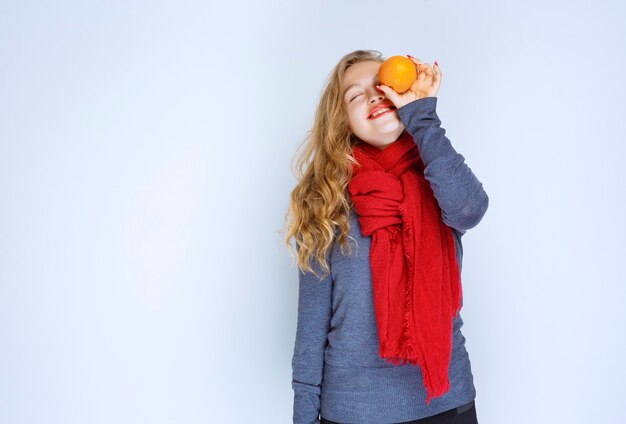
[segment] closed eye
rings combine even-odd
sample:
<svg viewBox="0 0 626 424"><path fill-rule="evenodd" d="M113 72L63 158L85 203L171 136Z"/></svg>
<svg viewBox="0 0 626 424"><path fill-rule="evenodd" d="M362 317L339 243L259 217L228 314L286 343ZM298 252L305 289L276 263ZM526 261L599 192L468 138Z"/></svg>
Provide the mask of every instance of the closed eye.
<svg viewBox="0 0 626 424"><path fill-rule="evenodd" d="M361 95L362 94L360 94L356 96L351 99L350 102Z"/></svg>

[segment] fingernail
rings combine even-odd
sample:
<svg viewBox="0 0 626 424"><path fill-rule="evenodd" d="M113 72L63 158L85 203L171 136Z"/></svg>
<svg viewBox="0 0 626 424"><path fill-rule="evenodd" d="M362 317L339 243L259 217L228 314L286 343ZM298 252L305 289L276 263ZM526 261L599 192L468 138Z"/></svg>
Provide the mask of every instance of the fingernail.
<svg viewBox="0 0 626 424"><path fill-rule="evenodd" d="M434 62L436 66L439 66L436 60Z"/></svg>
<svg viewBox="0 0 626 424"><path fill-rule="evenodd" d="M408 54L407 53L407 57L412 58L414 57L412 56Z"/></svg>

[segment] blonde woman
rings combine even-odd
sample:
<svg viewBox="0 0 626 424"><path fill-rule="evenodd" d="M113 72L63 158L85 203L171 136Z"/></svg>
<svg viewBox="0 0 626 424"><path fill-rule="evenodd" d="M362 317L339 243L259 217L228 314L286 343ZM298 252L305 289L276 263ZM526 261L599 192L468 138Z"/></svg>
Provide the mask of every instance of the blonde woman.
<svg viewBox="0 0 626 424"><path fill-rule="evenodd" d="M407 92L399 94L378 81L378 71L385 58L375 50L356 50L342 57L331 73L315 114L314 124L298 162L298 183L291 194L288 216L287 246L294 238L299 272L298 320L292 361L293 419L294 424L327 423L387 424L392 423L477 423L473 377L462 328L462 236L481 221L490 201L480 182L447 138L436 113L437 95L443 77L440 69L410 56L419 76Z"/></svg>

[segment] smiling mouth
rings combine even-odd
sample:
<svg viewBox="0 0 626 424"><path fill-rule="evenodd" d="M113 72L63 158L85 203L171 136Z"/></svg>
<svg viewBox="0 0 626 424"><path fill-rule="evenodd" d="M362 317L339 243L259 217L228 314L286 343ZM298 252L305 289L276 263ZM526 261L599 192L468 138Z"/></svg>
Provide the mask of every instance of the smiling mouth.
<svg viewBox="0 0 626 424"><path fill-rule="evenodd" d="M394 111L395 109L395 107L388 107L386 112L381 113L377 115L373 115L368 118L368 119L372 120L378 118L378 117L386 115Z"/></svg>

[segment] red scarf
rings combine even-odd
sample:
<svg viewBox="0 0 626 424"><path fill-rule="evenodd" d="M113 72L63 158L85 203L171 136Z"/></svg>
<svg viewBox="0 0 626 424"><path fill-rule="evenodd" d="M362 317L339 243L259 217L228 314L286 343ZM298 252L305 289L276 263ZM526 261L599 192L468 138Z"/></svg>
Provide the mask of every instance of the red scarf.
<svg viewBox="0 0 626 424"><path fill-rule="evenodd" d="M427 390L427 406L431 399L447 393L450 388L448 374L452 345L452 319L461 308L462 289L452 230L442 221L440 208L428 181L423 175L424 165L412 136L405 130L397 140L382 150L363 142L355 146L353 155L362 166L354 165L352 179L349 184L349 191L358 216L362 234L371 237L370 261L372 274L374 303L379 339L379 355L396 366L402 362L420 366L423 372L423 383Z"/></svg>

